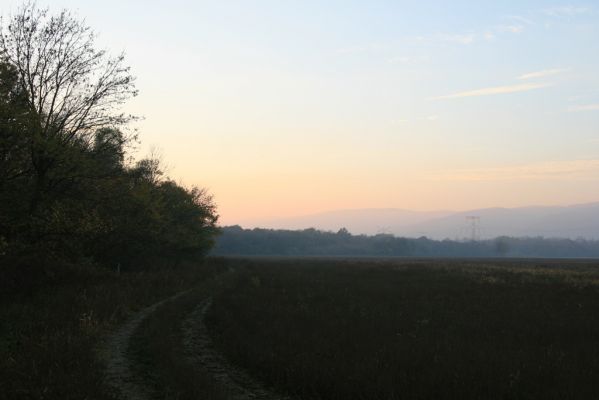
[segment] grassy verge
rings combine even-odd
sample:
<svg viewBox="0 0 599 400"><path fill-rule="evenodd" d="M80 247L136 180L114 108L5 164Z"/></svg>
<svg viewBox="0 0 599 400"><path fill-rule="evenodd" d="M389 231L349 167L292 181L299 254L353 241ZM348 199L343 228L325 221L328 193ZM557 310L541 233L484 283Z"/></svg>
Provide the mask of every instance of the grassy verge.
<svg viewBox="0 0 599 400"><path fill-rule="evenodd" d="M421 261L259 260L254 263L220 295L216 296L207 320L216 344L233 362L245 368L258 378L288 393L311 399L504 399L537 398L552 399L597 398L599 394L599 296L599 266L593 263L558 261L551 262Z"/></svg>
<svg viewBox="0 0 599 400"><path fill-rule="evenodd" d="M108 399L112 396L102 382L102 370L95 353L99 340L134 312L177 292L194 287L215 274L221 268L215 260L201 265L184 266L176 270L161 270L117 275L106 271L89 268L63 268L53 271L49 277L42 279L33 287L12 285L23 290L12 290L1 293L0 302L0 391L2 399Z"/></svg>

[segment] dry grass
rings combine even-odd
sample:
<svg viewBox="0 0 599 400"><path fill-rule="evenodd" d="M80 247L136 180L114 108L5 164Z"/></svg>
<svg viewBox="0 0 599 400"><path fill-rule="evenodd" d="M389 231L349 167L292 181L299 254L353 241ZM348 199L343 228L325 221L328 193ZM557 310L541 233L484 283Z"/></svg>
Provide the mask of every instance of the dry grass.
<svg viewBox="0 0 599 400"><path fill-rule="evenodd" d="M95 351L104 335L137 310L189 287L197 290L161 307L143 322L131 341L138 371L152 382L160 399L224 399L228 395L199 368L186 360L182 343L181 322L208 292L216 293L207 321L215 342L229 359L269 386L304 399L442 399L597 398L599 394L599 288L599 267L596 263L563 261L415 260L270 259L236 260L213 260L201 266L190 266L174 271L155 271L120 275L92 269L66 269L54 271L50 285L35 285L19 292L3 292L0 305L0 391L2 399L111 399L111 393L102 383L102 366L98 363ZM206 279L232 267L238 270L218 285Z"/></svg>
<svg viewBox="0 0 599 400"><path fill-rule="evenodd" d="M177 270L161 270L120 275L90 268L61 268L53 271L51 277L31 287L17 285L16 290L5 291L0 299L0 391L2 399L108 399L112 396L103 383L103 366L99 364L95 351L104 335L136 311L175 293L195 286L214 274L220 267L211 262L204 265L187 266Z"/></svg>
<svg viewBox="0 0 599 400"><path fill-rule="evenodd" d="M218 346L234 361L268 384L306 399L515 399L526 398L561 399L598 398L599 392L599 287L595 284L599 275L599 265L591 262L539 261L412 260L408 261L374 260L255 260L215 301L207 320Z"/></svg>
<svg viewBox="0 0 599 400"><path fill-rule="evenodd" d="M132 339L132 347L131 352L137 367L136 373L147 376L156 396L161 399L194 400L200 399L209 400L224 400L228 398L226 390L213 380L209 372L190 360L186 352L183 328L183 323L188 316L198 305L204 299L214 291L217 283L211 280L200 286L191 293L164 305L142 322Z"/></svg>

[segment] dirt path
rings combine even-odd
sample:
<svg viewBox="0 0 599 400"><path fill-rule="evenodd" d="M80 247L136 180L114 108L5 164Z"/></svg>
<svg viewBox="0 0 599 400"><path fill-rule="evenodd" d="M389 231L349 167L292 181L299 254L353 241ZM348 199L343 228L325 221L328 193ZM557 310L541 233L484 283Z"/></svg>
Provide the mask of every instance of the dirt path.
<svg viewBox="0 0 599 400"><path fill-rule="evenodd" d="M231 365L215 348L205 324L205 316L212 303L212 298L207 298L196 307L183 322L183 340L187 355L190 361L197 364L210 373L215 380L226 390L231 400L246 400L250 399L271 400L291 400L291 397L277 394L255 381L245 372Z"/></svg>
<svg viewBox="0 0 599 400"><path fill-rule="evenodd" d="M165 299L146 308L133 315L127 322L111 335L99 351L100 357L105 364L106 378L106 382L115 392L117 398L132 400L148 400L152 398L153 391L149 385L145 383L143 378L134 374L133 362L128 353L129 345L131 337L142 321L162 305L179 297L190 291L183 291L169 298Z"/></svg>
<svg viewBox="0 0 599 400"><path fill-rule="evenodd" d="M228 398L232 400L293 400L289 397L277 394L255 381L245 372L231 365L215 348L205 323L205 316L212 303L212 297L207 297L181 321L182 332L181 339L188 361L196 365L209 374L227 394ZM152 383L148 381L148 377L139 374L135 359L130 353L130 343L141 323L161 306L192 291L186 290L143 309L132 316L121 326L109 336L98 351L99 356L105 367L105 382L113 391L116 398L126 400L150 400L156 397Z"/></svg>

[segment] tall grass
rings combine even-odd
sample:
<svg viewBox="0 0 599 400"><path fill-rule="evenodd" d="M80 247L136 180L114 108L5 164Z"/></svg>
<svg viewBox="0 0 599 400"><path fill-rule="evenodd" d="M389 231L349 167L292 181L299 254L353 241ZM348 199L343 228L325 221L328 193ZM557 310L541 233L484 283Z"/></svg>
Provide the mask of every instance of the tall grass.
<svg viewBox="0 0 599 400"><path fill-rule="evenodd" d="M520 399L524 398L563 399L599 398L599 310L598 265L590 263L549 262L427 261L423 262L314 260L258 260L247 268L214 302L208 318L209 326L218 346L228 357L258 378L286 392L308 399Z"/></svg>
<svg viewBox="0 0 599 400"><path fill-rule="evenodd" d="M183 329L183 324L190 314L205 298L213 293L217 285L216 281L210 280L197 288L192 292L182 297L167 303L143 321L131 340L132 347L131 352L136 362L137 374L149 376L147 381L156 395L159 399L195 400L199 399L208 400L224 400L228 399L226 388L219 385L207 371L201 366L189 359L189 352L196 349L186 347Z"/></svg>
<svg viewBox="0 0 599 400"><path fill-rule="evenodd" d="M0 398L5 399L109 399L113 396L103 383L103 366L99 364L96 350L103 337L134 312L179 291L193 287L215 273L220 268L212 262L202 265L190 265L174 270L157 270L119 275L90 267L68 267L62 266L41 273L42 277L29 280L30 286L22 282L19 274L6 274L4 289L0 298Z"/></svg>

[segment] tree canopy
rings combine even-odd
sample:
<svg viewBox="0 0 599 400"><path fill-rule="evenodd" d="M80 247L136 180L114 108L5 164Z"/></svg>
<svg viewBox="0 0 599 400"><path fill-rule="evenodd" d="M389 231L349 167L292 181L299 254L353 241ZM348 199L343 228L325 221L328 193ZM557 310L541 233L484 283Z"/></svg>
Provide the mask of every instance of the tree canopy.
<svg viewBox="0 0 599 400"><path fill-rule="evenodd" d="M95 32L66 10L55 15L28 2L0 28L0 264L20 262L27 255L37 262L45 260L87 260L113 267L134 268L159 264L175 265L184 260L195 260L207 253L218 230L216 208L210 195L202 188L186 188L163 174L158 159L151 157L132 162L127 150L137 140L128 126L136 118L123 112L122 107L127 100L136 95L135 80L121 55L114 57L95 47Z"/></svg>

